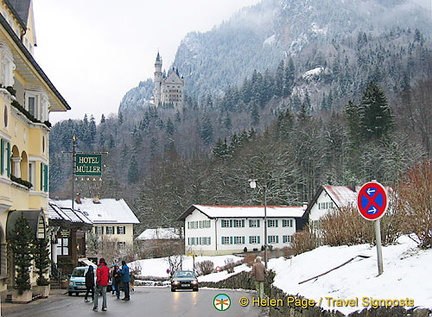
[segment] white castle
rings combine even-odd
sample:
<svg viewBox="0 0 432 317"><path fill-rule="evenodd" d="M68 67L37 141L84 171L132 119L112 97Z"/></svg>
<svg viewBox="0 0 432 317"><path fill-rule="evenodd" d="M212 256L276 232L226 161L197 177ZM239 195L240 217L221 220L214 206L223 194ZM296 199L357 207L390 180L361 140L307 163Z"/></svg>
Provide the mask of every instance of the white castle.
<svg viewBox="0 0 432 317"><path fill-rule="evenodd" d="M184 80L182 75L181 77L177 69L173 68L166 77L162 71L162 59L158 51L155 64L154 81L155 88L154 89L154 103L157 108L160 105L171 105L175 108L180 108L183 103L184 99Z"/></svg>

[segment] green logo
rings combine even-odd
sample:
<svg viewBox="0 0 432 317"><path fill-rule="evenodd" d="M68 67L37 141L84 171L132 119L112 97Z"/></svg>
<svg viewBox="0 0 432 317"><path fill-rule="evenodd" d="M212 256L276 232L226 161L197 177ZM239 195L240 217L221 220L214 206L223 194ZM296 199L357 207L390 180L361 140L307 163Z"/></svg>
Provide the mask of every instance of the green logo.
<svg viewBox="0 0 432 317"><path fill-rule="evenodd" d="M231 305L231 300L229 296L225 294L219 294L215 296L213 300L213 304L216 310L220 311L224 311L228 310Z"/></svg>

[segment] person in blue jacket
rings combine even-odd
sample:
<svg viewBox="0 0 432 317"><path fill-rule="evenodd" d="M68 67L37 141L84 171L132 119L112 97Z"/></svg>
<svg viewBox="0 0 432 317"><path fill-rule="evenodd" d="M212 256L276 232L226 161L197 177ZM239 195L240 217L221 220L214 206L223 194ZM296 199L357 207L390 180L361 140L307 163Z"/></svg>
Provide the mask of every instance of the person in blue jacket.
<svg viewBox="0 0 432 317"><path fill-rule="evenodd" d="M130 288L129 284L130 280L130 275L129 268L124 260L123 262L122 260L121 279L123 286L125 295L123 299L122 300L130 301Z"/></svg>

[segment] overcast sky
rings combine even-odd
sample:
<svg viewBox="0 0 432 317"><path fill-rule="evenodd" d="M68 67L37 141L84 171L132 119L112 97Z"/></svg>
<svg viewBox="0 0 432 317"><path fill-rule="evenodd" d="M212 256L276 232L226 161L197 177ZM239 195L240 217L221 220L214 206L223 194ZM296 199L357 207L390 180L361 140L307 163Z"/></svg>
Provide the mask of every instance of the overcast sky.
<svg viewBox="0 0 432 317"><path fill-rule="evenodd" d="M158 50L163 59L165 69L169 68L174 59L177 48L187 33L194 31L205 32L229 18L241 8L257 4L259 0L127 0L121 2L110 0L76 0L70 1L48 0L33 0L37 43L35 50L35 59L73 109L65 113L52 113L49 120L53 123L67 119L82 119L86 112L89 117L93 114L98 124L102 115L116 114L122 98L126 92L148 78L153 78L154 64Z"/></svg>

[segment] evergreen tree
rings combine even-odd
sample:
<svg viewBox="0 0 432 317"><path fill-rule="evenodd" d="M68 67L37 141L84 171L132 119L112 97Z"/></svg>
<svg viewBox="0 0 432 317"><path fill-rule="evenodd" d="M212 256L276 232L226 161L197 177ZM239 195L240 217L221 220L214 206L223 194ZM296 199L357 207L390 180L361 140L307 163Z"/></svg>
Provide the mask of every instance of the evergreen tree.
<svg viewBox="0 0 432 317"><path fill-rule="evenodd" d="M35 250L34 261L35 259L35 266L38 276L37 280L37 284L42 286L49 285L49 282L45 275L48 271L50 262L49 255L49 239L36 239Z"/></svg>
<svg viewBox="0 0 432 317"><path fill-rule="evenodd" d="M211 143L213 140L213 129L211 121L209 116L206 115L203 120L200 131L200 135L202 139L206 145L211 144Z"/></svg>
<svg viewBox="0 0 432 317"><path fill-rule="evenodd" d="M35 248L34 245L34 231L30 227L26 218L21 214L16 221L14 228L11 232L10 245L13 255L13 261L16 271L15 284L21 296L25 290L31 290L30 277L30 267L32 263Z"/></svg>
<svg viewBox="0 0 432 317"><path fill-rule="evenodd" d="M135 155L132 155L128 171L128 180L129 184L133 184L137 182L139 180L139 176L138 163Z"/></svg>
<svg viewBox="0 0 432 317"><path fill-rule="evenodd" d="M257 126L259 124L260 118L258 107L256 102L254 102L252 107L251 116L251 122L252 126Z"/></svg>
<svg viewBox="0 0 432 317"><path fill-rule="evenodd" d="M366 140L373 138L379 139L388 135L391 131L394 125L394 120L387 102L387 99L383 91L373 82L371 82L365 91L360 106L360 124L362 128L362 134Z"/></svg>

